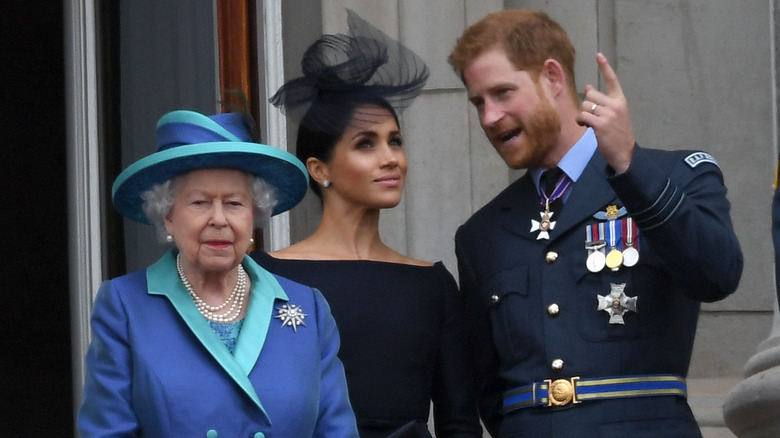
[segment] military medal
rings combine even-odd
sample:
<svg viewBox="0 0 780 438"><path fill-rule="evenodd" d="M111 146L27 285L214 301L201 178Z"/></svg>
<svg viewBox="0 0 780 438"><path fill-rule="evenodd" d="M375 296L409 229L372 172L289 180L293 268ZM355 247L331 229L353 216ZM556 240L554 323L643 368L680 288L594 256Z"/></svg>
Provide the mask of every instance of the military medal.
<svg viewBox="0 0 780 438"><path fill-rule="evenodd" d="M631 217L629 217L624 220L624 225L625 247L622 252L623 260L623 265L627 267L632 267L636 265L639 259L639 252L635 246L635 237L638 233L638 230Z"/></svg>
<svg viewBox="0 0 780 438"><path fill-rule="evenodd" d="M606 264L606 257L600 248L604 248L606 244L603 242L601 242L600 246L593 246L592 248L588 248L590 252L586 260L586 264L587 268L590 272L596 273L601 271Z"/></svg>
<svg viewBox="0 0 780 438"><path fill-rule="evenodd" d="M618 250L617 245L620 239L620 229L615 219L610 219L608 223L608 233L607 233L609 244L609 252L607 253L605 262L607 267L613 270L617 270L623 263L623 256L622 251ZM617 210L615 207L615 213Z"/></svg>
<svg viewBox="0 0 780 438"><path fill-rule="evenodd" d="M638 297L630 297L625 294L625 283L616 284L610 283L611 290L609 294L604 296L597 295L598 303L598 311L605 311L610 315L609 324L625 324L623 316L630 311L638 313L637 306L637 301Z"/></svg>
<svg viewBox="0 0 780 438"><path fill-rule="evenodd" d="M609 252L605 257L605 262L606 266L612 270L617 270L623 263L623 256L621 252L615 248L612 248Z"/></svg>
<svg viewBox="0 0 780 438"><path fill-rule="evenodd" d="M605 265L605 258L604 249L606 246L606 242L600 238L603 236L603 223L586 226L586 240L585 247L588 252L588 255L586 259L586 267L591 272L596 273L602 270Z"/></svg>
<svg viewBox="0 0 780 438"><path fill-rule="evenodd" d="M540 213L541 220L537 221L532 219L530 232L539 231L537 238L537 240L545 239L549 239L549 231L554 229L556 222L551 220L554 213L549 210L549 198L547 200L544 211Z"/></svg>
<svg viewBox="0 0 780 438"><path fill-rule="evenodd" d="M543 205L544 209L540 214L540 221L532 219L531 224L530 232L534 232L538 231L537 240L550 239L549 232L554 229L556 222L551 220L554 212L550 211L550 204L562 196L571 184L571 180L564 173L560 180L558 180L555 187L549 197L543 190L539 190L541 194L541 205Z"/></svg>

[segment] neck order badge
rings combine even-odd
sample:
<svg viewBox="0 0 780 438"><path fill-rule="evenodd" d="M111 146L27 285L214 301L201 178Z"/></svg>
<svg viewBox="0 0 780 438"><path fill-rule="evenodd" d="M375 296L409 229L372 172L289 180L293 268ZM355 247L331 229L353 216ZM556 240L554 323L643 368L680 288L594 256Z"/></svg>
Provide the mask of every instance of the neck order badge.
<svg viewBox="0 0 780 438"><path fill-rule="evenodd" d="M537 240L550 239L549 232L554 229L556 222L551 220L554 213L552 206L561 198L570 186L572 181L568 177L560 168L556 167L545 172L542 176L540 183L540 191L541 205L545 208L540 214L541 221L531 219L531 233L538 231Z"/></svg>

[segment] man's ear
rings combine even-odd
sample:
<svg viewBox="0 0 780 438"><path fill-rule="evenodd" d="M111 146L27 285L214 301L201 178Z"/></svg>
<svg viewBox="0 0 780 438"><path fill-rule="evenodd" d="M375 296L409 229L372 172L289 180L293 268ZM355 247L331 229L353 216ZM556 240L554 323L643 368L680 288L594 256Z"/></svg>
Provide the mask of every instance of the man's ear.
<svg viewBox="0 0 780 438"><path fill-rule="evenodd" d="M566 88L566 74L561 64L557 60L549 58L544 62L540 76L546 83L552 96L557 96Z"/></svg>
<svg viewBox="0 0 780 438"><path fill-rule="evenodd" d="M328 168L327 164L318 159L313 157L309 157L306 161L306 166L309 173L312 179L316 181L321 186L325 180L330 180L329 175Z"/></svg>

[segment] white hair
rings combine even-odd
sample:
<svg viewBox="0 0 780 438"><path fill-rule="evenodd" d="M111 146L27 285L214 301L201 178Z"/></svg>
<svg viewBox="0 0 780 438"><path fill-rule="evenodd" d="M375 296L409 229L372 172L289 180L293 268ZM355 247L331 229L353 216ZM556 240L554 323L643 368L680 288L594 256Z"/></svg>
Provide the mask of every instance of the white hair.
<svg viewBox="0 0 780 438"><path fill-rule="evenodd" d="M158 239L162 242L166 242L167 231L165 227L164 220L173 207L176 193L179 185L180 175L161 183L153 186L142 194L144 212L157 231ZM250 184L252 199L255 228L265 228L269 222L274 208L277 203L276 192L274 187L261 178L247 174Z"/></svg>

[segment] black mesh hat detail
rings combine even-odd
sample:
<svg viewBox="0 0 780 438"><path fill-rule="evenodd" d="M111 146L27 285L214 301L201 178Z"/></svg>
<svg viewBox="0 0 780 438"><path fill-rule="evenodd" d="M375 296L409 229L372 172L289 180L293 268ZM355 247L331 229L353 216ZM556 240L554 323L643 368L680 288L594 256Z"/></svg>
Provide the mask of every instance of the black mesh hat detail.
<svg viewBox="0 0 780 438"><path fill-rule="evenodd" d="M284 84L269 101L280 109L291 121L301 124L312 130L338 134L343 131L343 115L366 103L374 103L382 106L389 105L397 114L409 106L422 90L430 74L426 64L417 54L371 25L352 10L347 9L349 34L327 34L322 36L307 49L301 62L303 75Z"/></svg>

